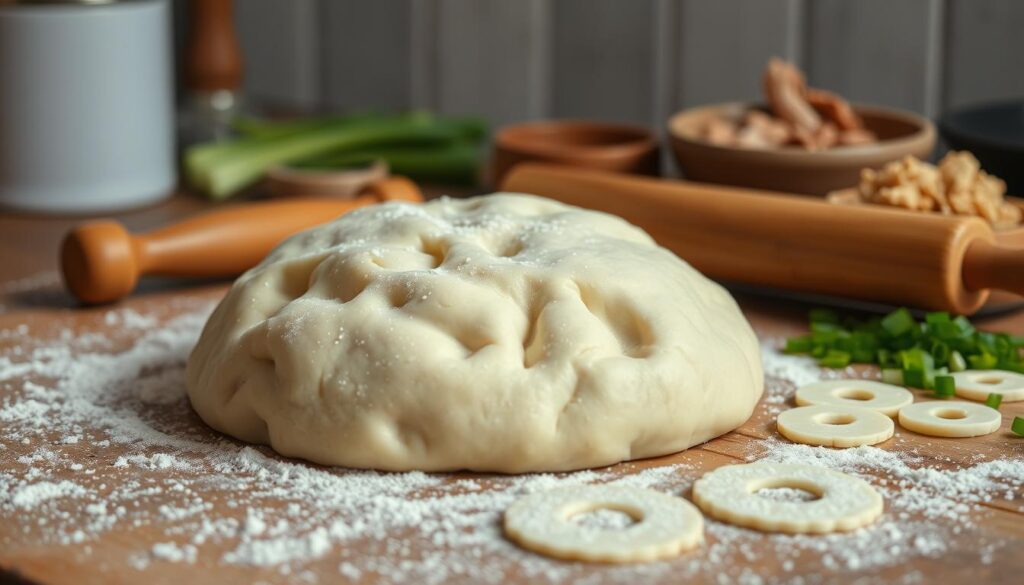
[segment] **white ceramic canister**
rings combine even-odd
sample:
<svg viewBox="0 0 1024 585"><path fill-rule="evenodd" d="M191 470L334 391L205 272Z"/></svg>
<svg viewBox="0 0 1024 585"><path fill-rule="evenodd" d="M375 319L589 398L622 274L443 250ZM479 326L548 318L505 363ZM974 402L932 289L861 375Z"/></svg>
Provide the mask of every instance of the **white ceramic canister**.
<svg viewBox="0 0 1024 585"><path fill-rule="evenodd" d="M138 207L169 196L175 184L171 19L168 0L0 0L0 206L34 211L88 213Z"/></svg>

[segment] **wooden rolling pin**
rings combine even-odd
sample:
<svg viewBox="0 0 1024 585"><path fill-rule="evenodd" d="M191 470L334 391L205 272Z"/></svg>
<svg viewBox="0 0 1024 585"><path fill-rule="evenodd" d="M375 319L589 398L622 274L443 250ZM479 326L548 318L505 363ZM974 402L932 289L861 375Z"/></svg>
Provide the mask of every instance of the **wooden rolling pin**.
<svg viewBox="0 0 1024 585"><path fill-rule="evenodd" d="M992 287L1024 294L1024 250L999 246L989 225L977 218L953 218L866 206L835 206L820 200L678 181L645 178L537 164L518 165L502 185L505 190L538 194L572 204L616 214L647 230L653 237L706 274L717 279L970 314L980 308ZM288 201L234 206L141 236L133 236L113 221L88 224L73 231L65 241L62 258L66 283L75 295L86 302L108 302L130 293L141 274L188 276L232 276L254 265L279 241L294 232L328 220L352 208L387 199L420 200L417 188L406 180L394 178L372 185L371 195L356 201Z"/></svg>
<svg viewBox="0 0 1024 585"><path fill-rule="evenodd" d="M712 278L728 282L748 283L971 315L984 304L990 289L1001 289L1024 295L1024 250L997 245L991 226L979 218L959 218L866 206L839 207L817 199L766 193L737 188L640 177L532 163L516 166L502 184L502 190L542 195L573 205L604 211L621 217L647 230L657 241Z"/></svg>
<svg viewBox="0 0 1024 585"><path fill-rule="evenodd" d="M357 208L388 200L423 201L417 186L406 178L394 176L372 183L358 199L295 199L236 205L213 211L146 234L131 235L120 223L110 220L93 221L78 226L66 236L61 249L61 264L66 286L80 300L87 303L111 302L132 293L141 275L204 277L234 276L255 265L286 237Z"/></svg>

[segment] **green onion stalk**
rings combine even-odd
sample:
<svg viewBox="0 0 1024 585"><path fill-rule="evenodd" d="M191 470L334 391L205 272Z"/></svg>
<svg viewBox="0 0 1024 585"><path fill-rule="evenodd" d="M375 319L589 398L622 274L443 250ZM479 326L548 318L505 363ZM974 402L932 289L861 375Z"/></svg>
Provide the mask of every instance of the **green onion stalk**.
<svg viewBox="0 0 1024 585"><path fill-rule="evenodd" d="M396 155L397 167L418 169L428 176L433 173L440 177L457 176L464 177L471 146L480 144L487 130L481 121L471 118L438 117L422 111L394 116L371 114L280 122L238 121L239 127L245 135L232 141L197 145L186 151L184 162L185 171L190 183L215 199L223 199L258 181L269 168L329 154L339 159L356 156L361 160L383 153ZM411 152L414 148L422 148L416 155ZM434 151L437 155L430 157L425 154Z"/></svg>

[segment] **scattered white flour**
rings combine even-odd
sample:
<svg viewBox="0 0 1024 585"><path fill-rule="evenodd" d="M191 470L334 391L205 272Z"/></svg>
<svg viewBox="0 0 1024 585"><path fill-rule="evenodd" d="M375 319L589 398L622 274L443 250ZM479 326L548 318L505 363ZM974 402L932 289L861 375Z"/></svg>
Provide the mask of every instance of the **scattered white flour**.
<svg viewBox="0 0 1024 585"><path fill-rule="evenodd" d="M21 486L12 490L10 496L10 503L17 508L28 509L36 507L43 503L53 499L83 495L86 490L74 483L66 480L58 482L43 481Z"/></svg>
<svg viewBox="0 0 1024 585"><path fill-rule="evenodd" d="M151 315L144 315L130 309L124 309L117 311L110 311L105 314L104 319L105 326L114 327L119 327L125 329L149 329L159 325L159 320L155 317Z"/></svg>
<svg viewBox="0 0 1024 585"><path fill-rule="evenodd" d="M178 562L195 563L197 552L197 547L188 544L180 546L172 542L154 544L151 550L153 558L174 562Z"/></svg>
<svg viewBox="0 0 1024 585"><path fill-rule="evenodd" d="M11 550L29 543L66 545L75 559L88 559L91 543L107 532L143 530L159 538L140 539L124 563L144 572L165 562L262 568L262 581L315 582L326 571L334 575L320 581L375 579L396 583L502 583L512 571L531 582L678 582L690 579L747 583L764 582L754 567L771 565L803 582L822 581L823 571L842 571L854 578L861 571L892 569L892 580L910 582L916 578L908 560L940 556L955 548L975 562L990 562L1006 543L981 539L972 529L993 500L1019 500L1024 479L1024 458L978 462L967 469L930 460L924 455L868 447L840 450L794 445L776 440L754 441L750 457L815 464L861 475L885 494L887 513L876 525L848 534L821 536L767 535L707 520L707 541L702 548L672 561L622 566L557 562L516 548L501 536L500 517L505 508L524 494L571 484L611 482L655 489L685 497L700 472L699 462L643 468L637 463L576 473L523 475L390 473L319 467L285 459L212 433L191 411L184 393L184 362L211 308L205 306L166 321L161 316L121 310L96 316L98 325L116 328L107 336L70 331L0 345L0 480L0 523L16 522L22 533L0 537L0 548ZM797 385L824 377L811 359L779 355L767 344L763 351L767 377L766 408L783 408ZM632 521L623 515L602 510L577 519L587 530L618 529ZM775 490L765 497L794 498L801 494Z"/></svg>

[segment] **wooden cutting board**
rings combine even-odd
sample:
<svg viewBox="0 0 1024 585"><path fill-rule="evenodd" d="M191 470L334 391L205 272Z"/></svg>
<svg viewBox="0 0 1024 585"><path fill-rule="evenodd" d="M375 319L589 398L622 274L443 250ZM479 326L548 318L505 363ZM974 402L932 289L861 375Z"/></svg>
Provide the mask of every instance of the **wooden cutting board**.
<svg viewBox="0 0 1024 585"><path fill-rule="evenodd" d="M1024 493L1001 493L968 514L973 527L958 534L951 529L942 532L947 551L933 556L914 554L900 562L858 570L836 565L827 548L821 551L805 550L790 564L777 557L778 538L751 532L728 542L711 534L703 547L666 566L664 571L630 579L630 570L590 564L566 563L565 579L586 579L587 583L662 582L715 583L722 576L730 580L759 577L768 582L801 579L811 582L834 581L895 582L907 578L939 583L1018 583L1024 567ZM139 583L229 583L346 582L338 566L345 560L379 552L380 542L364 539L333 546L322 556L285 575L275 567L242 566L222 562L223 555L237 544L229 540L202 545L193 564L154 559L144 569L133 566L129 559L166 540L175 521L170 518L140 526L118 526L80 543L54 544L37 517L3 508L0 514L0 580L19 579L39 584ZM35 335L58 335L62 328L79 334L100 333L120 339L113 352L131 345L132 337L144 331L125 331L106 317L107 309L74 310L51 272L37 272L54 258L50 236L63 230L68 221L0 217L0 331L17 332L23 325ZM698 447L671 456L617 465L602 471L610 477L634 475L650 468L679 465L679 479L672 489L687 498L689 482L709 470L761 455L776 439L773 413L783 406L764 401L742 428ZM1024 416L1024 403L1003 405L1003 428L995 434L968 440L933 439L898 429L895 437L879 446L883 449L918 453L921 466L945 470L962 468L998 458L1024 458L1024 440L1013 436L1006 430L1013 415ZM49 437L51 448L96 470L94 480L112 492L128 481L163 487L184 479L196 481L195 472L182 469L133 469L130 476L113 464L130 449L114 444L60 444L60 437ZM741 307L761 338L768 341L803 331L806 306L741 296ZM117 307L165 319L214 301L225 291L223 284L144 294ZM401 531L387 536L394 547L393 562L443 550L446 545ZM33 446L10 442L0 444L0 473L25 472L18 458L31 453ZM201 513L210 519L238 518L241 512L222 498L208 497L210 508ZM1024 334L1024 313L981 322L984 327ZM187 411L178 431L209 441L219 438ZM539 577L513 565L495 579L510 583L536 583ZM126 218L137 227L176 211L157 208ZM140 498L138 503L152 518L159 518L162 495ZM24 341L14 334L0 337L0 355L9 354ZM483 490L506 479L484 475L458 474L457 479L477 478ZM0 384L0 402L13 399L16 384ZM46 479L53 482L76 477L69 469ZM473 582L465 576L448 575L446 583ZM788 382L769 378L775 394ZM375 575L363 572L356 582L375 582ZM871 479L877 483L897 479L880 474ZM867 377L876 373L867 367L858 373ZM171 203L189 210L193 203ZM479 558L482 567L495 559Z"/></svg>

